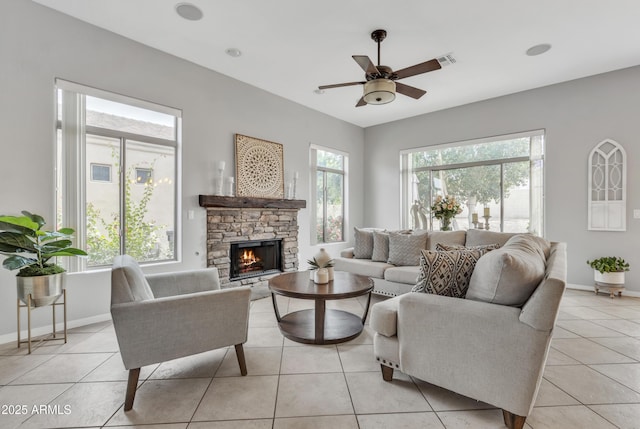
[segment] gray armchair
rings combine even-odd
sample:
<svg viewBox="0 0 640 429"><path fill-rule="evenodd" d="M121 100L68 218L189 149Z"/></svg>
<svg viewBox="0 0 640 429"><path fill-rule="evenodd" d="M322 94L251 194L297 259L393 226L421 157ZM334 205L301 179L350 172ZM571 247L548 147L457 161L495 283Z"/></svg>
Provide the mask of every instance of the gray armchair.
<svg viewBox="0 0 640 429"><path fill-rule="evenodd" d="M250 294L250 288L246 287L220 290L218 272L215 268L145 276L136 261L128 255L115 257L112 269L111 296L111 313L124 366L129 372L124 411L132 409L141 367L228 346L234 345L242 376L247 373L242 344L247 340Z"/></svg>
<svg viewBox="0 0 640 429"><path fill-rule="evenodd" d="M566 243L553 243L546 264L545 277L521 308L478 301L421 293L409 293L378 303L372 307L371 326L374 330L374 354L381 365L383 380L391 381L395 369L433 384L502 409L505 425L511 429L522 428L533 407L541 381L556 319L566 280Z"/></svg>

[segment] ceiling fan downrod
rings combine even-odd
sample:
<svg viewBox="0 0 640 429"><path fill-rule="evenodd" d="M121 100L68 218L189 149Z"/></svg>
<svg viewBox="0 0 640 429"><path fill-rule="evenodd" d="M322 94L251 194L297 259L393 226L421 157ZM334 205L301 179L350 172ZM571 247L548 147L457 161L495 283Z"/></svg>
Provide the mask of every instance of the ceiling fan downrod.
<svg viewBox="0 0 640 429"><path fill-rule="evenodd" d="M387 34L386 30L379 29L374 31L371 34L371 38L377 43L378 63L377 65L380 66L381 64L380 58L381 46L381 42L386 38Z"/></svg>

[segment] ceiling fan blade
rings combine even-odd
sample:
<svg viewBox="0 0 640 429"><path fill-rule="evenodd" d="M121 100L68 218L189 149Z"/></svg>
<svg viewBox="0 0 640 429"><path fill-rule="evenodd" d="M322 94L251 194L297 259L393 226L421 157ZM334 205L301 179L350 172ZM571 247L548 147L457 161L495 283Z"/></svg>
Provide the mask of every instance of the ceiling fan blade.
<svg viewBox="0 0 640 429"><path fill-rule="evenodd" d="M396 71L397 79L400 79L424 73L440 69L442 68L440 64L437 59L434 59L418 64Z"/></svg>
<svg viewBox="0 0 640 429"><path fill-rule="evenodd" d="M396 82L396 91L401 94L411 97L411 98L418 99L427 93L424 90L398 82Z"/></svg>
<svg viewBox="0 0 640 429"><path fill-rule="evenodd" d="M358 82L352 82L337 84L327 85L319 86L318 88L322 90L324 89L328 89L340 87L356 85L361 84L367 83L364 81L360 81Z"/></svg>
<svg viewBox="0 0 640 429"><path fill-rule="evenodd" d="M368 75L375 75L380 74L377 68L372 62L368 56L354 55L352 57L365 72Z"/></svg>
<svg viewBox="0 0 640 429"><path fill-rule="evenodd" d="M364 100L364 96L360 98L355 107L359 107L363 106L367 104Z"/></svg>

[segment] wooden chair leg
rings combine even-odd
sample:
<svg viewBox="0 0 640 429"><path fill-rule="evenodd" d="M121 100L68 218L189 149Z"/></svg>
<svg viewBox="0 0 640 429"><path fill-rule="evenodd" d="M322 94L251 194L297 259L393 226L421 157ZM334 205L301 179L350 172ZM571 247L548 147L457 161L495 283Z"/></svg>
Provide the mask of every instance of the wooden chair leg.
<svg viewBox="0 0 640 429"><path fill-rule="evenodd" d="M505 425L510 429L521 429L524 427L526 416L520 416L507 411L503 409L503 417Z"/></svg>
<svg viewBox="0 0 640 429"><path fill-rule="evenodd" d="M381 365L382 376L384 381L392 381L394 369L385 365L381 364L380 367Z"/></svg>
<svg viewBox="0 0 640 429"><path fill-rule="evenodd" d="M132 409L135 397L140 372L140 368L136 368L129 371L129 372L124 410L128 411Z"/></svg>
<svg viewBox="0 0 640 429"><path fill-rule="evenodd" d="M235 347L237 358L240 368L241 373L242 377L247 375L247 371L245 357L243 348L243 344L236 344Z"/></svg>

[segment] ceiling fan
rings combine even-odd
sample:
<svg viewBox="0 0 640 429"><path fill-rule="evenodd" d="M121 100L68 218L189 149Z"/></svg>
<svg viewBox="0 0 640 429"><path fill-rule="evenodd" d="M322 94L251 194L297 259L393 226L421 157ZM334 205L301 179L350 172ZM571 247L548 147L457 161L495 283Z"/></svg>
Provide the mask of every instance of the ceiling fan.
<svg viewBox="0 0 640 429"><path fill-rule="evenodd" d="M351 56L365 72L366 81L361 81L319 86L319 90L356 85L364 85L364 94L357 103L356 108L368 104L385 104L394 100L396 92L419 100L427 91L395 81L408 77L440 69L441 65L437 59L434 59L399 70L394 72L391 68L380 64L380 44L386 38L387 32L381 29L371 32L371 37L378 45L378 66L374 65L368 56L360 55Z"/></svg>

